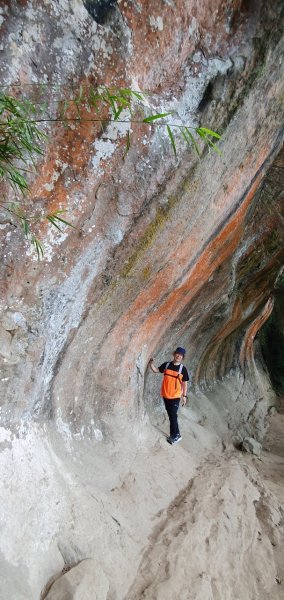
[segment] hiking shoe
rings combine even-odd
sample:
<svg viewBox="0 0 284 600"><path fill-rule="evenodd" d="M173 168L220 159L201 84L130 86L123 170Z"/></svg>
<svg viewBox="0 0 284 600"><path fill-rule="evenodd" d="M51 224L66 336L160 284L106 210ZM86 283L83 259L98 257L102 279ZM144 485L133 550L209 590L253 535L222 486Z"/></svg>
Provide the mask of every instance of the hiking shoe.
<svg viewBox="0 0 284 600"><path fill-rule="evenodd" d="M174 444L179 442L183 439L182 438L180 434L176 434L178 435L174 437L176 438L173 438L171 443Z"/></svg>
<svg viewBox="0 0 284 600"><path fill-rule="evenodd" d="M178 435L173 438L174 437L167 437L167 439L168 443L173 444L180 442L182 439L181 435L179 433Z"/></svg>

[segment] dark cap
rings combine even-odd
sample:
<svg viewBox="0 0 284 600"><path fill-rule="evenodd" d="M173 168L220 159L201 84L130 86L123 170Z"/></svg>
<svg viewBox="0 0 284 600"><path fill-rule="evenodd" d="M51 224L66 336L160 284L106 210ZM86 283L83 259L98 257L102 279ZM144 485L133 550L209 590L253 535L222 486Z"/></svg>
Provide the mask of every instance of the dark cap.
<svg viewBox="0 0 284 600"><path fill-rule="evenodd" d="M181 347L177 347L175 351L174 350L174 354L178 353L183 355L184 357L186 353L186 350L185 349Z"/></svg>

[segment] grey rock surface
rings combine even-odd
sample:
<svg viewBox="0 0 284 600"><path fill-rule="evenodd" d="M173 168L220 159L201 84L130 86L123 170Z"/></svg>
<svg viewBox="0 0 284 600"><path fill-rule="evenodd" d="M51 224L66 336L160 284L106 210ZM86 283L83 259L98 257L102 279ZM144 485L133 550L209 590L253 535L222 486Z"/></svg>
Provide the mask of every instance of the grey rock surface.
<svg viewBox="0 0 284 600"><path fill-rule="evenodd" d="M107 600L107 596L109 589L109 584L106 576L100 566L93 560L87 559L72 568L66 573L62 575L53 583L51 588L45 597L46 600Z"/></svg>
<svg viewBox="0 0 284 600"><path fill-rule="evenodd" d="M242 444L242 448L246 451L259 457L261 456L262 450L262 446L258 441L251 437L248 437L243 440Z"/></svg>

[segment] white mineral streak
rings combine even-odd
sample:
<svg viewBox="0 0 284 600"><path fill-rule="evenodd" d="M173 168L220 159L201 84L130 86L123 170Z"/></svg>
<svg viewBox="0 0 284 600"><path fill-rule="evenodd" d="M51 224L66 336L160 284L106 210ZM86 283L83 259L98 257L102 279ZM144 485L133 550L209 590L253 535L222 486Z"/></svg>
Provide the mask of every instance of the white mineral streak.
<svg viewBox="0 0 284 600"><path fill-rule="evenodd" d="M131 125L129 121L130 116L128 111L123 111L120 116L121 121L125 120L125 123L121 122L112 123L108 126L106 131L101 139L95 140L93 145L94 149L94 155L91 160L92 167L97 175L101 175L103 172L103 168L100 168L101 162L104 161L112 156L116 150L117 146L114 142L118 139L120 139L125 136L130 129Z"/></svg>
<svg viewBox="0 0 284 600"><path fill-rule="evenodd" d="M163 18L160 16L155 17L152 15L149 16L149 21L151 28L155 31L163 31Z"/></svg>
<svg viewBox="0 0 284 600"><path fill-rule="evenodd" d="M102 262L102 255L100 242L96 245L86 250L68 277L52 297L46 299L47 303L45 311L46 323L42 325L48 327L49 333L45 346L43 363L41 368L42 378L39 378L38 388L34 392L34 399L43 398L46 391L52 379L54 366L58 356L65 343L67 337L72 328L78 327L82 314L85 305L85 301L89 287L97 273ZM40 404L37 403L38 408Z"/></svg>

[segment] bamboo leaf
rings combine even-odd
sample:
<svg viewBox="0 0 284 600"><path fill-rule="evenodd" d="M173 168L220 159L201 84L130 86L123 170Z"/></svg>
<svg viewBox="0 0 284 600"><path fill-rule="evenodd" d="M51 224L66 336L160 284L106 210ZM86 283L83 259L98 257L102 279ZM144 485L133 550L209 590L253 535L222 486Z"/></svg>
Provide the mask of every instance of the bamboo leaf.
<svg viewBox="0 0 284 600"><path fill-rule="evenodd" d="M39 261L43 258L44 254L44 248L42 244L38 238L34 235L32 233L30 240L31 242L34 246L37 253L37 256Z"/></svg>
<svg viewBox="0 0 284 600"><path fill-rule="evenodd" d="M62 210L58 210L56 211L46 216L46 217L48 220L53 219L53 220L61 222L66 225L73 228L73 229L77 229L76 226L59 216L57 215L65 213L67 211ZM54 222L53 224L56 226Z"/></svg>
<svg viewBox="0 0 284 600"><path fill-rule="evenodd" d="M115 96L114 96L116 103L121 106L126 108L130 106L131 102L131 99L126 95L120 94Z"/></svg>
<svg viewBox="0 0 284 600"><path fill-rule="evenodd" d="M21 220L22 225L24 233L24 234L27 238L30 232L30 229L28 220L24 217L22 217Z"/></svg>
<svg viewBox="0 0 284 600"><path fill-rule="evenodd" d="M206 133L201 129L203 128L196 128L196 130L195 130L198 135L203 139L206 139Z"/></svg>
<svg viewBox="0 0 284 600"><path fill-rule="evenodd" d="M175 156L177 156L177 154L175 142L173 134L171 129L168 124L167 126L167 130L172 147L174 152Z"/></svg>
<svg viewBox="0 0 284 600"><path fill-rule="evenodd" d="M61 222L66 225L75 229L76 229L76 225L75 227L73 224L66 220L62 218L55 215L54 218L55 219Z"/></svg>
<svg viewBox="0 0 284 600"><path fill-rule="evenodd" d="M196 131L199 136L206 142L208 146L212 148L214 151L220 155L222 155L222 153L215 143L213 143L205 132L205 128L197 128Z"/></svg>
<svg viewBox="0 0 284 600"><path fill-rule="evenodd" d="M186 134L183 128L180 128L180 131L187 145L190 146L190 144L191 146L190 141L186 135Z"/></svg>
<svg viewBox="0 0 284 600"><path fill-rule="evenodd" d="M22 193L23 193L29 189L29 188L28 184L26 180L17 169L7 164L6 169L4 166L4 171L6 172L8 180L18 187Z"/></svg>
<svg viewBox="0 0 284 600"><path fill-rule="evenodd" d="M43 154L40 142L48 137L38 127L38 122L46 120L62 122L65 127L69 121L77 121L82 120L100 122L102 127L106 128L110 120L121 121L123 109L127 110L127 119L131 125L132 118L134 123L157 124L158 132L161 126L165 127L175 156L177 156L176 133L174 127L178 129L187 145L192 147L200 158L202 153L196 139L201 139L218 154L223 155L214 141L222 139L220 135L212 130L205 127L194 128L183 125L171 124L168 118L175 113L171 111L144 116L152 109L145 108L147 98L145 94L128 88L110 88L104 86L84 88L82 85L77 92L67 96L65 86L62 93L62 88L52 86L53 90L60 91L61 99L56 97L56 109L50 108L51 115L48 114L50 97L44 107L36 106L25 99L19 99L5 93L0 93L0 178L8 180L16 194L20 191L24 194L30 189L25 176L25 166L29 167L29 163L38 155ZM19 220L25 236L32 242L40 260L43 256L43 246L31 230L32 226L43 219L42 215L26 216L20 205L14 210L14 216ZM45 217L50 224L62 232L61 224L77 229L61 215L64 211L54 211ZM124 159L130 148L130 130L126 134ZM94 110L87 119L81 116L82 110L90 112L90 107ZM73 115L67 118L66 112L72 105ZM74 104L77 110L79 119L74 119ZM45 85L41 100L47 95ZM96 110L98 114L97 118L92 118Z"/></svg>
<svg viewBox="0 0 284 600"><path fill-rule="evenodd" d="M88 100L89 104L94 108L97 113L98 111L98 106L97 106L99 101L102 101L101 94L98 93L91 87L89 91L89 95Z"/></svg>
<svg viewBox="0 0 284 600"><path fill-rule="evenodd" d="M144 93L135 91L127 88L120 90L124 93L125 93L131 97L133 97L136 99L137 99L142 102L145 100L144 95Z"/></svg>
<svg viewBox="0 0 284 600"><path fill-rule="evenodd" d="M47 215L46 218L52 225L62 233L63 233L63 231L56 222L55 217L51 216L52 215Z"/></svg>
<svg viewBox="0 0 284 600"><path fill-rule="evenodd" d="M123 157L124 160L130 148L130 142L131 140L130 135L130 131L127 132L126 142L126 146L125 151Z"/></svg>
<svg viewBox="0 0 284 600"><path fill-rule="evenodd" d="M116 110L115 101L114 103L114 98L110 93L108 89L109 88L103 88L105 89L105 93L106 94L102 95L103 100L109 105L113 113L114 114Z"/></svg>
<svg viewBox="0 0 284 600"><path fill-rule="evenodd" d="M166 112L168 113L163 113L152 115L143 119L143 123L150 123L156 120L161 119L165 117L173 114L173 112Z"/></svg>
<svg viewBox="0 0 284 600"><path fill-rule="evenodd" d="M184 127L185 134L188 136L189 142L189 143L191 142L196 153L199 158L201 157L201 151L194 137L190 131L189 131L188 127Z"/></svg>
<svg viewBox="0 0 284 600"><path fill-rule="evenodd" d="M203 132L207 135L211 135L211 136L216 138L218 139L222 139L221 135L209 129L202 127L197 129L199 130L197 131Z"/></svg>
<svg viewBox="0 0 284 600"><path fill-rule="evenodd" d="M210 147L212 147L212 148L215 152L221 156L222 156L222 152L218 147L217 145L212 142L212 141L208 139L207 142Z"/></svg>
<svg viewBox="0 0 284 600"><path fill-rule="evenodd" d="M119 117L121 113L124 109L125 107L122 106L120 107L115 111L114 116L114 120L118 120Z"/></svg>

